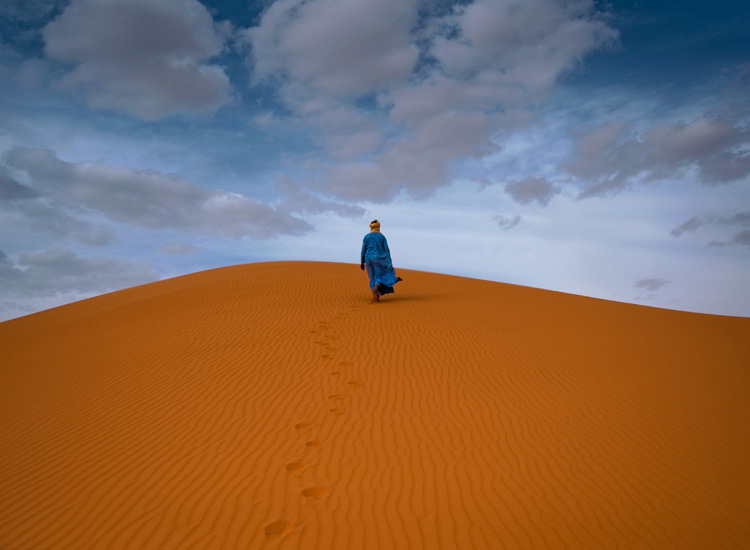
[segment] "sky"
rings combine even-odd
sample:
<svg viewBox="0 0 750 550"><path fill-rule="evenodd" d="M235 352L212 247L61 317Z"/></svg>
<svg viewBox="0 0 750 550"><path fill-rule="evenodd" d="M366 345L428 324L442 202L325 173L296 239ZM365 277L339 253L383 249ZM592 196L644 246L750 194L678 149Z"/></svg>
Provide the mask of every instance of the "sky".
<svg viewBox="0 0 750 550"><path fill-rule="evenodd" d="M478 278L656 307L721 315L750 316L750 3L744 1L644 0L253 0L4 0L0 5L0 321L108 292L215 267L262 261L301 260L346 262L363 278L363 300L370 294L357 264L370 219L380 219L396 267ZM408 279L397 292L409 292Z"/></svg>

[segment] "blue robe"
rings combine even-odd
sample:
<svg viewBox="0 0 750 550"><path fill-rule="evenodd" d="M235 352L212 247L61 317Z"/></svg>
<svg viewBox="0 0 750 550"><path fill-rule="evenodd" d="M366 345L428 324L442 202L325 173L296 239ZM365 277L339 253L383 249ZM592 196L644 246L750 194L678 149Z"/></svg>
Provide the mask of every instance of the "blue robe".
<svg viewBox="0 0 750 550"><path fill-rule="evenodd" d="M366 266L367 271L370 282L370 289L373 290L377 284L380 284L379 294L384 294L393 293L393 285L400 280L396 275L393 267L389 249L385 236L378 232L371 232L364 236L361 254L361 263Z"/></svg>

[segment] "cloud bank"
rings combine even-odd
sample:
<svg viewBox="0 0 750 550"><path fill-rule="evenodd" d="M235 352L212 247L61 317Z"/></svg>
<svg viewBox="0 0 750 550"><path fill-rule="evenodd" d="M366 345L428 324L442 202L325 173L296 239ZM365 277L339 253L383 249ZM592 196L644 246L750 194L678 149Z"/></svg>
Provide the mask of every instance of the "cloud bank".
<svg viewBox="0 0 750 550"><path fill-rule="evenodd" d="M82 257L72 251L65 249L47 249L33 251L19 255L17 265L13 264L4 252L0 251L0 276L4 282L0 297L11 298L15 295L40 296L47 296L59 294L93 294L137 285L156 280L160 278L156 270L145 262L103 257Z"/></svg>
<svg viewBox="0 0 750 550"><path fill-rule="evenodd" d="M527 109L542 100L564 73L576 66L585 55L616 42L618 33L607 24L607 15L587 0L562 3L550 0L516 3L485 0L445 8L411 0L368 1L364 0L279 0L270 6L257 25L243 34L250 47L256 81L277 86L284 105L297 120L316 131L320 144L336 164L320 160L310 165L313 174L303 183L348 200L388 201L403 191L415 197L426 197L452 177L452 165L468 157L478 159L495 150L492 137L529 116Z"/></svg>
<svg viewBox="0 0 750 550"><path fill-rule="evenodd" d="M747 178L750 174L750 132L726 120L708 116L702 116L689 122L663 123L655 124L640 132L631 131L625 121L614 122L589 130L577 139L573 161L561 165L561 169L578 178L585 185L579 197L610 196L641 183L654 183L665 180L673 180L694 171L696 179L703 185L713 186L731 183Z"/></svg>
<svg viewBox="0 0 750 550"><path fill-rule="evenodd" d="M166 174L151 170L134 170L126 167L84 163L69 163L58 159L51 150L39 148L15 148L5 154L4 159L8 167L26 176L32 189L72 212L91 211L101 214L112 221L152 229L177 229L188 232L235 237L267 238L279 234L302 234L312 228L307 222L278 210L267 204L240 194L207 189L191 183L176 174Z"/></svg>
<svg viewBox="0 0 750 550"><path fill-rule="evenodd" d="M231 87L225 69L209 60L222 52L229 28L215 23L206 8L196 0L172 0L168 2L144 0L72 0L63 13L44 28L45 53L50 58L75 67L61 78L59 86L72 93L80 93L91 108L119 111L144 120L153 120L180 113L204 113L214 111L231 100Z"/></svg>
<svg viewBox="0 0 750 550"><path fill-rule="evenodd" d="M513 181L506 186L506 192L517 202L521 204L527 204L535 202L545 207L553 197L560 193L560 189L544 178L539 178L531 177L523 180Z"/></svg>

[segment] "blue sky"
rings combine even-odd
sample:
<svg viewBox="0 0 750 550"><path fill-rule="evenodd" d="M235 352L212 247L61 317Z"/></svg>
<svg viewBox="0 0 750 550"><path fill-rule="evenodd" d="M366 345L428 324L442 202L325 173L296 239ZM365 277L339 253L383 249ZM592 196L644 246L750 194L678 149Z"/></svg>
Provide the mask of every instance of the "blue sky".
<svg viewBox="0 0 750 550"><path fill-rule="evenodd" d="M0 4L0 321L109 291L219 266L268 260L348 261L356 271L361 240L371 219L380 219L396 266L480 278L660 307L717 314L750 316L750 6L747 2L495 0L257 0L253 2L178 0L10 0Z"/></svg>

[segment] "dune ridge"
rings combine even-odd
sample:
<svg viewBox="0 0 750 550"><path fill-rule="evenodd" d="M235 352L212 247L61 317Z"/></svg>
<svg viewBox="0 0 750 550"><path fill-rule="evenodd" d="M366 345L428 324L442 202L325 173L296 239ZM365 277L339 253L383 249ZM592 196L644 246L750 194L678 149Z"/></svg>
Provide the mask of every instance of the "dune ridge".
<svg viewBox="0 0 750 550"><path fill-rule="evenodd" d="M365 548L750 548L750 406L750 319L675 312L459 277L404 270L395 293L370 306L366 277L355 265L314 262L269 262L216 269L105 295L0 324L0 549L70 548Z"/></svg>

